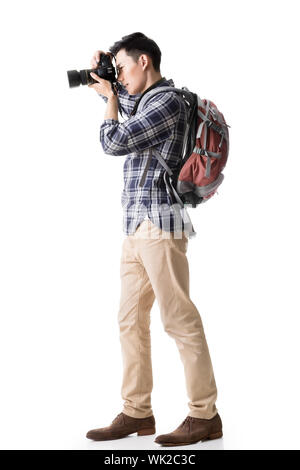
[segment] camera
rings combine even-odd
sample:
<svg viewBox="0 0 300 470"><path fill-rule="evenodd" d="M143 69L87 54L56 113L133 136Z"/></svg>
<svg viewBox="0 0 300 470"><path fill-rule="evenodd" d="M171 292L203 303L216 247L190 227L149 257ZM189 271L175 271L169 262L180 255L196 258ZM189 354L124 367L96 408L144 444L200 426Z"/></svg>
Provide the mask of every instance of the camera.
<svg viewBox="0 0 300 470"><path fill-rule="evenodd" d="M116 76L115 69L112 63L111 56L103 53L100 55L100 59L95 69L86 69L78 71L76 70L67 71L68 79L70 88L76 87L82 85L88 85L92 84L97 83L90 75L90 71L96 74L101 78L107 80L111 82L112 90L115 92L113 85L116 84Z"/></svg>

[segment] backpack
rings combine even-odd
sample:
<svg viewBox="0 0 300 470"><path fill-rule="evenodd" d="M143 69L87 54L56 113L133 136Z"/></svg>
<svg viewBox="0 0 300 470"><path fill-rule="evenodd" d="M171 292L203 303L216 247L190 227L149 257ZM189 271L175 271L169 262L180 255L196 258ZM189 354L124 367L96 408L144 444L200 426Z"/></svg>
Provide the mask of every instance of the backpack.
<svg viewBox="0 0 300 470"><path fill-rule="evenodd" d="M164 178L167 190L172 200L178 202L182 209L186 206L194 208L198 205L207 201L213 196L224 179L223 170L227 161L229 150L229 137L228 126L223 115L212 101L205 99L201 99L198 95L191 92L185 87L181 89L166 86L152 89L143 95L138 103L138 108L142 109L151 97L158 93L172 91L182 97L187 107L187 124L184 137L182 158L176 168L170 169L163 158L156 151L155 156L165 169ZM152 148L150 152L139 186L143 187L152 156Z"/></svg>

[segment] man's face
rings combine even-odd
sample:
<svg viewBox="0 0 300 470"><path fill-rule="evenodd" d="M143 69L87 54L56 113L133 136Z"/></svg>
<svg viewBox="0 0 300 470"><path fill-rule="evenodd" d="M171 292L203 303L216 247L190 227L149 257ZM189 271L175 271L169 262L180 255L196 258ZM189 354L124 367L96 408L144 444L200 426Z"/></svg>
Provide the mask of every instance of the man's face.
<svg viewBox="0 0 300 470"><path fill-rule="evenodd" d="M147 78L145 72L146 65L143 59L145 56L140 56L137 64L132 57L127 55L125 49L121 49L116 55L117 76L117 80L124 86L129 94L132 95L140 93L144 90Z"/></svg>

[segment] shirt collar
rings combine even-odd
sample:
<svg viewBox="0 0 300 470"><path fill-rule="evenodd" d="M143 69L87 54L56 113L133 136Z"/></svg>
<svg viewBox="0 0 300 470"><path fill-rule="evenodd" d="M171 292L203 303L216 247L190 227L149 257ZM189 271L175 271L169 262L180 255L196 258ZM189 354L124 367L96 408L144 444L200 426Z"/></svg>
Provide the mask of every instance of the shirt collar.
<svg viewBox="0 0 300 470"><path fill-rule="evenodd" d="M161 82L156 85L155 84L155 83L145 91L150 91L148 90L152 87L154 88L162 86L167 86L167 85L175 87L173 79L168 79L168 80L164 77L162 77ZM117 82L117 88L120 88L126 91L126 88L119 82ZM143 94L139 93L138 94L132 95L130 96L138 98Z"/></svg>
<svg viewBox="0 0 300 470"><path fill-rule="evenodd" d="M166 78L165 81L161 84L158 86L166 86L164 85L169 84L171 86L175 86L174 83L175 82L171 79L167 80Z"/></svg>
<svg viewBox="0 0 300 470"><path fill-rule="evenodd" d="M148 91L153 88L169 85L172 86L174 86L174 83L172 79L167 80L165 77L162 77L162 78L149 87L144 93L147 91Z"/></svg>

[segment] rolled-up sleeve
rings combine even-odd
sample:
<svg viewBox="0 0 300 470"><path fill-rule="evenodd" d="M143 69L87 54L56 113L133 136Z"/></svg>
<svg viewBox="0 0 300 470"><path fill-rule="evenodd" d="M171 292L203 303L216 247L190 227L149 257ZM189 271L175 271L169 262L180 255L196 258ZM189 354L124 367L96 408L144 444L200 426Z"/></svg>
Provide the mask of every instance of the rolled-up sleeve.
<svg viewBox="0 0 300 470"><path fill-rule="evenodd" d="M153 96L144 109L133 116L123 123L112 119L105 119L100 128L100 139L103 149L106 154L118 156L119 155L125 155L134 152L139 152L163 142L173 134L180 112L180 104L177 96L175 92L163 92Z"/></svg>

